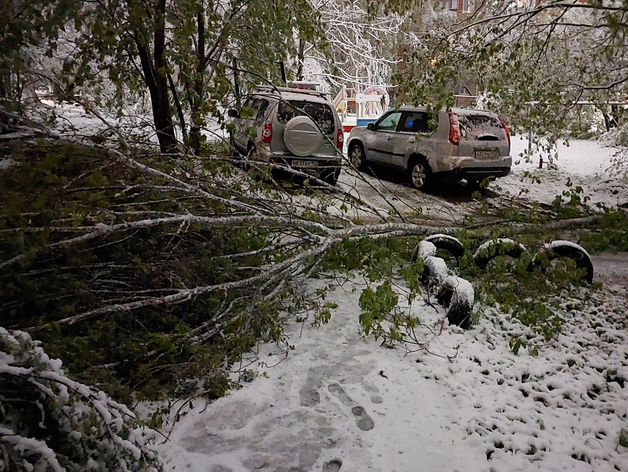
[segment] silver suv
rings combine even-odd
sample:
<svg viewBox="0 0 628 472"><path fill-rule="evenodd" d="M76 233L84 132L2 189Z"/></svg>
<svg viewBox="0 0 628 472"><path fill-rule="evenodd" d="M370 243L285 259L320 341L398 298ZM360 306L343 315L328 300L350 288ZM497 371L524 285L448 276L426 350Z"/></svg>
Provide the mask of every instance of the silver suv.
<svg viewBox="0 0 628 472"><path fill-rule="evenodd" d="M396 167L405 170L413 186L419 189L426 189L436 176L452 178L458 180L465 179L474 186L487 177L494 178L508 175L512 164L510 153L510 137L506 126L498 115L485 111L455 108L450 111L431 112L425 107L404 107L386 113L366 127L353 127L348 140L349 158L353 166L361 170L372 162Z"/></svg>
<svg viewBox="0 0 628 472"><path fill-rule="evenodd" d="M286 165L303 172L315 175L332 185L336 183L341 170L342 148L344 139L341 121L332 104L323 93L304 89L268 86L261 87L246 100L239 111L234 109L228 110L228 115L234 119L230 140L232 149L249 159Z"/></svg>

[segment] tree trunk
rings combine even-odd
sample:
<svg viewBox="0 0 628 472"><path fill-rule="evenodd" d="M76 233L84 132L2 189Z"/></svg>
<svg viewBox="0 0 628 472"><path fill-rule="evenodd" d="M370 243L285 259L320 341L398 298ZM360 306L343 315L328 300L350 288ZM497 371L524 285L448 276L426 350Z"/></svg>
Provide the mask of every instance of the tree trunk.
<svg viewBox="0 0 628 472"><path fill-rule="evenodd" d="M613 127L620 127L621 123L622 114L619 106L617 105L610 105Z"/></svg>
<svg viewBox="0 0 628 472"><path fill-rule="evenodd" d="M166 63L164 55L165 49L165 0L159 0L156 5L155 13L154 50L154 58L151 60L149 47L141 42L137 36L135 39L147 85L150 94L154 123L162 154L176 152L178 148L170 108L167 78Z"/></svg>
<svg viewBox="0 0 628 472"><path fill-rule="evenodd" d="M186 123L181 104L177 93L176 86L172 78L171 74L168 74L168 81L170 88L171 93L173 98L178 116L182 134L183 142L187 141Z"/></svg>
<svg viewBox="0 0 628 472"><path fill-rule="evenodd" d="M304 55L305 41L301 39L299 41L298 53L297 57L298 67L297 71L296 78L297 81L301 81L303 80L304 70Z"/></svg>
<svg viewBox="0 0 628 472"><path fill-rule="evenodd" d="M203 122L201 111L204 95L204 84L203 77L206 64L205 49L204 14L201 11L197 16L197 54L196 75L194 79L194 93L191 105L191 124L189 144L194 154L199 154L201 143L201 129Z"/></svg>
<svg viewBox="0 0 628 472"><path fill-rule="evenodd" d="M0 70L0 100L4 101L9 98L10 83L10 73Z"/></svg>
<svg viewBox="0 0 628 472"><path fill-rule="evenodd" d="M160 147L162 153L172 153L177 151L178 145L175 135L170 110L168 95L167 85L165 80L160 80L155 94L151 94L151 99L153 110L153 116Z"/></svg>
<svg viewBox="0 0 628 472"><path fill-rule="evenodd" d="M611 117L608 113L604 112L603 111L603 116L604 118L606 131L610 131L613 126L613 121Z"/></svg>

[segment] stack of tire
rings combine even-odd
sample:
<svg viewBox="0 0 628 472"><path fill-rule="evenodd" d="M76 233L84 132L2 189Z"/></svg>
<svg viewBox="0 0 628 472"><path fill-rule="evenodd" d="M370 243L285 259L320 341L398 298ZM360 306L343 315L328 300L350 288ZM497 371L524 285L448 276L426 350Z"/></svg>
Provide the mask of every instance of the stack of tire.
<svg viewBox="0 0 628 472"><path fill-rule="evenodd" d="M436 256L437 249L445 249L453 256L457 258L464 254L464 247L457 238L442 234L436 234L427 237L415 248L412 258L413 263L421 259L424 265L423 278L428 285L428 289L437 285L437 301L448 309L446 317L449 323L467 329L472 327L471 315L474 302L474 290L472 284L467 280L457 276L448 268L444 259Z"/></svg>
<svg viewBox="0 0 628 472"><path fill-rule="evenodd" d="M450 325L456 325L469 330L472 326L471 316L474 302L474 290L472 284L467 280L457 276L447 265L444 259L436 256L437 250L442 249L447 251L456 259L464 255L464 246L457 238L443 234L435 234L425 238L416 247L412 256L412 264L419 259L423 262L423 280L427 285L429 290L436 287L437 301L448 309L446 317ZM531 271L536 267L543 267L542 260L550 261L559 257L564 257L572 259L578 269L583 269L583 278L589 284L593 282L594 271L591 257L583 247L570 241L556 240L545 245L531 259L527 269ZM473 256L475 265L483 269L497 256L508 256L516 260L528 252L525 246L510 239L502 238L489 240L477 248Z"/></svg>

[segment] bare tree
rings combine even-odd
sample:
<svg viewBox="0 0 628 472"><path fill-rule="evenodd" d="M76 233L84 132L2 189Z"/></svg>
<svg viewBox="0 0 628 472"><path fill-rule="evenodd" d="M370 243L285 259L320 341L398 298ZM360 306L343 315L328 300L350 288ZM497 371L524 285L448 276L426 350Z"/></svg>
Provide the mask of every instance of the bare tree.
<svg viewBox="0 0 628 472"><path fill-rule="evenodd" d="M390 85L392 74L399 59L397 47L399 35L403 35L403 26L409 15L392 12L385 12L379 7L355 0L350 1L338 0L327 1L321 0L311 0L312 7L319 12L321 24L324 29L322 36L327 40L322 47L309 43L303 43L298 57L299 67L303 67L303 77L326 82L335 87L345 84Z"/></svg>

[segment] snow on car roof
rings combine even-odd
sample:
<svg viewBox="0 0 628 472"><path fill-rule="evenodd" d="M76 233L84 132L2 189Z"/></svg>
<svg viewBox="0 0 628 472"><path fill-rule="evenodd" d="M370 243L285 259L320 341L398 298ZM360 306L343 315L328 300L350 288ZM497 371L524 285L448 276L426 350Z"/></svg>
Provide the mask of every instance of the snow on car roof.
<svg viewBox="0 0 628 472"><path fill-rule="evenodd" d="M315 92L307 90L295 89L288 89L281 87L276 88L270 87L263 87L251 94L251 96L257 96L261 95L268 97L280 98L284 100L297 100L301 101L306 100L311 102L324 103L330 104L329 100L323 92Z"/></svg>

